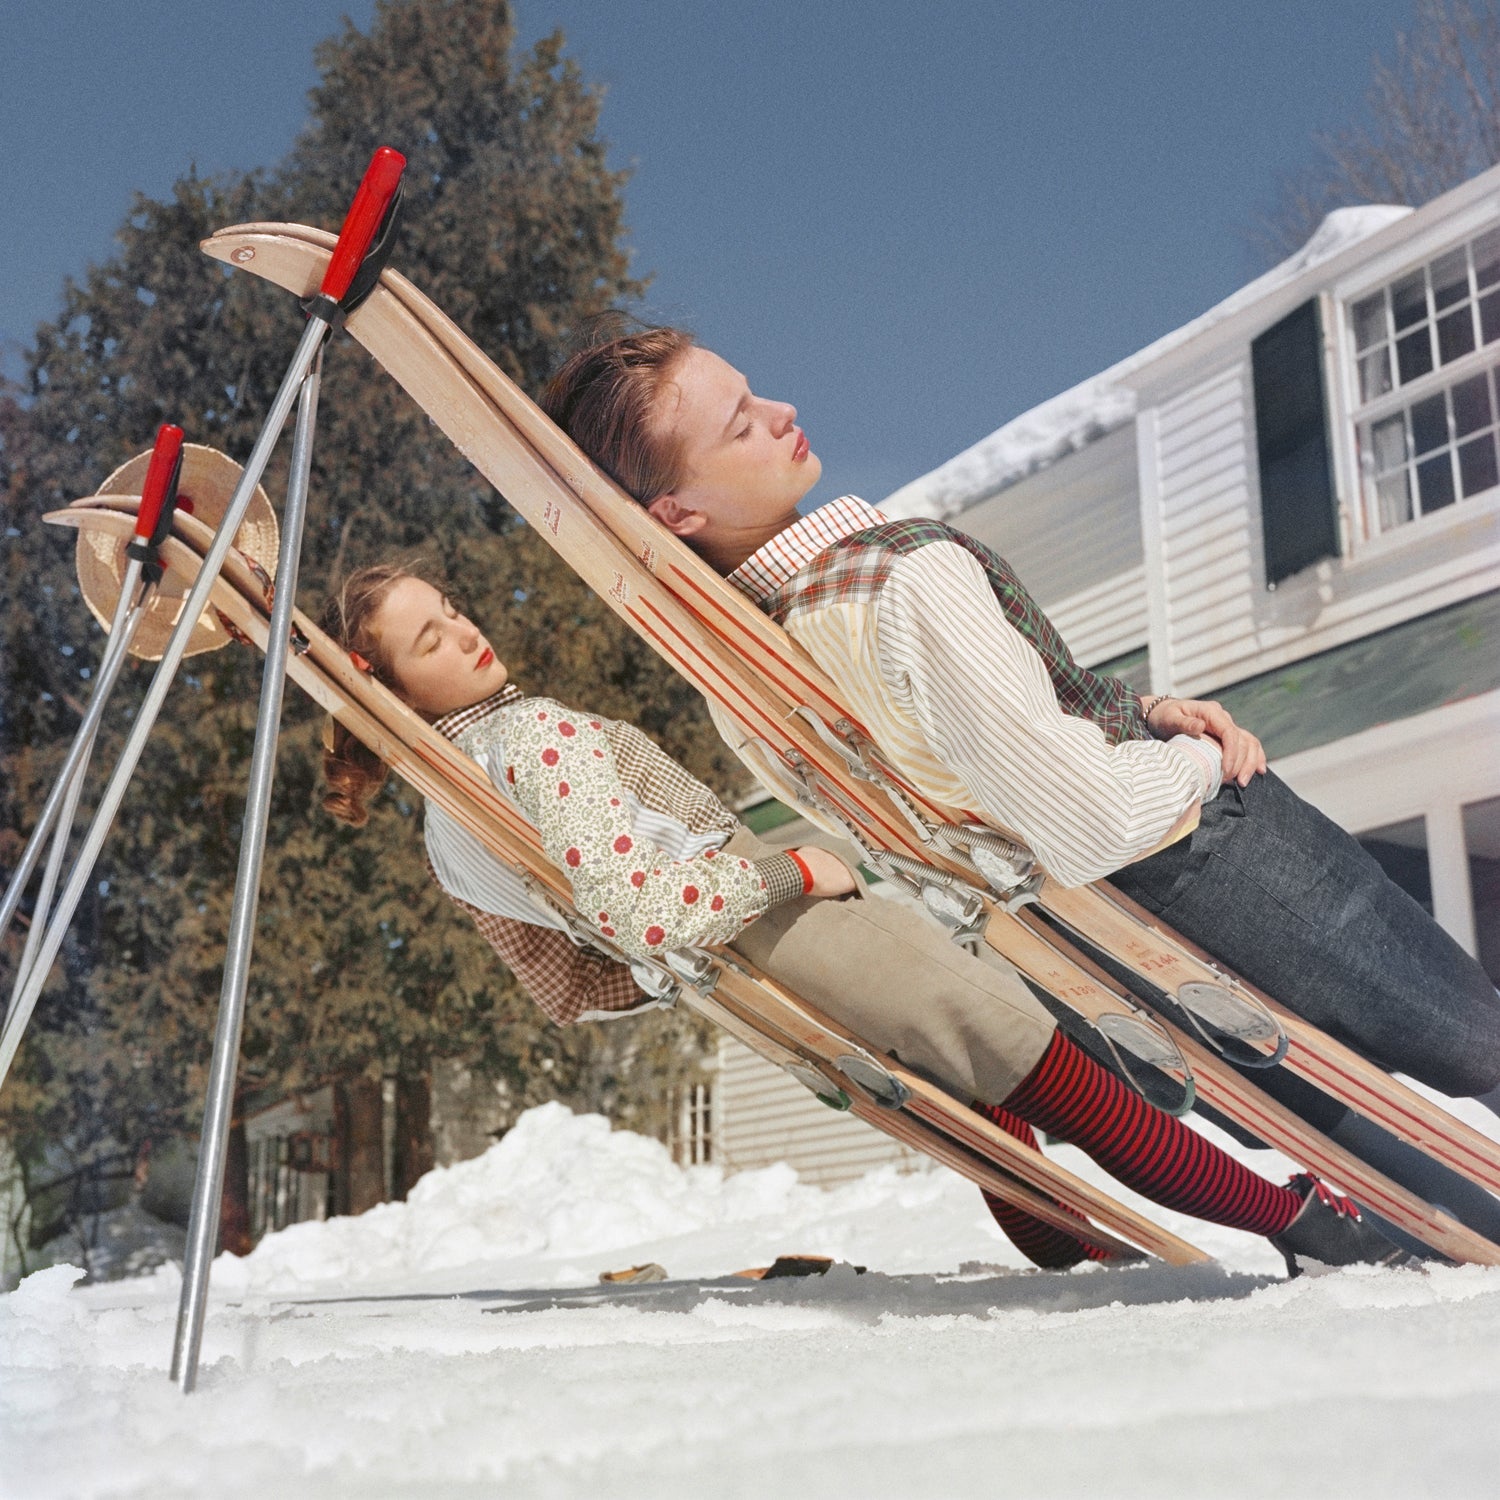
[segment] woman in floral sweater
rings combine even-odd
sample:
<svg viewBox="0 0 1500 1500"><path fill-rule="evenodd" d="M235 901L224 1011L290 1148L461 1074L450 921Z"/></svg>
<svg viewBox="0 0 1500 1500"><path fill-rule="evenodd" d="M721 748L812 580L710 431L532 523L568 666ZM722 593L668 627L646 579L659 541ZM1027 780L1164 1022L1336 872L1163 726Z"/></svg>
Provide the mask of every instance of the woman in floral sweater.
<svg viewBox="0 0 1500 1500"><path fill-rule="evenodd" d="M1304 1176L1285 1189L1264 1180L1128 1089L1069 1042L1013 969L965 954L924 916L889 901L865 899L844 863L816 846L779 853L761 844L712 794L633 727L520 693L482 633L434 585L399 568L377 567L352 575L325 613L324 627L368 670L467 752L537 828L548 855L569 875L579 919L636 959L702 944L726 944L871 1042L955 1093L1022 1140L1035 1145L1033 1126L1072 1142L1137 1191L1170 1208L1271 1237L1295 1272L1297 1257L1335 1264L1389 1257L1395 1250L1354 1207ZM580 950L561 916L532 895L520 878L439 807L428 805L425 836L433 874L553 1019L566 1024L650 1007L625 968L606 953ZM325 762L331 813L359 826L387 768L337 725ZM989 1207L1017 1245L1040 1265L1068 1266L1092 1254L1082 1243L993 1198Z"/></svg>

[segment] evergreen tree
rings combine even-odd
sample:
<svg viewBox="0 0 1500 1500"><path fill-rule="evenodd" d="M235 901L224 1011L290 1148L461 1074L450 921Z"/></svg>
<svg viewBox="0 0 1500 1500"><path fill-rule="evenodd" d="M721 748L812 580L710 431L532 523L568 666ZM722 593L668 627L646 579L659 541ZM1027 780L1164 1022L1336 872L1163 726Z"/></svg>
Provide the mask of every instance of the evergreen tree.
<svg viewBox="0 0 1500 1500"><path fill-rule="evenodd" d="M25 390L0 396L0 651L0 869L12 869L74 731L103 636L78 599L68 538L39 524L40 513L91 491L167 419L236 457L246 456L298 335L301 314L286 293L203 258L196 244L218 225L284 217L336 227L374 145L390 142L409 155L404 225L394 262L458 319L522 386L535 389L581 320L638 292L623 250L622 175L607 170L597 100L554 36L517 56L509 7L494 0L380 0L368 34L352 26L320 47L310 123L287 161L267 172L210 180L188 175L165 202L140 198L118 235L118 252L64 291L62 316L37 330ZM433 1058L463 1056L504 1081L516 1109L549 1096L658 1124L665 1082L691 1068L693 1026L668 1015L565 1034L550 1029L424 872L418 798L393 781L357 833L320 812L319 716L293 691L287 697L245 1032L243 1081L278 1088L397 1073L400 1097L420 1113ZM185 663L100 864L100 880L49 985L0 1103L0 1128L32 1163L63 1148L101 1174L135 1158L144 1142L196 1127L217 1000L261 664L258 652L234 647ZM314 604L337 573L396 552L418 552L449 575L525 683L640 723L703 775L729 770L695 695L589 593L349 339L327 353L300 593ZM97 758L110 766L152 668L132 662L119 687ZM266 479L273 497L284 490L286 443ZM9 984L20 933L0 953L0 983Z"/></svg>

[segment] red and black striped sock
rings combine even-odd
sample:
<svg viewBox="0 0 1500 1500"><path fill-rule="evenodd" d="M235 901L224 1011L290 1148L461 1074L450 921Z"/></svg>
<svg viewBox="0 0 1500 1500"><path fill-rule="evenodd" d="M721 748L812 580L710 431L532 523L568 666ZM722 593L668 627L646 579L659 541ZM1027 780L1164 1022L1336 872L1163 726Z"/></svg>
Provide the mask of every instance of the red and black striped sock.
<svg viewBox="0 0 1500 1500"><path fill-rule="evenodd" d="M1255 1174L1172 1116L1156 1108L1081 1051L1059 1029L1037 1066L1003 1102L1003 1110L1052 1135L1077 1145L1122 1183L1165 1207L1213 1222L1265 1235L1280 1233L1303 1207L1300 1196Z"/></svg>
<svg viewBox="0 0 1500 1500"><path fill-rule="evenodd" d="M986 1190L982 1190L984 1200L991 1214L1012 1243L1035 1264L1045 1269L1066 1269L1086 1259L1106 1260L1109 1254L1084 1243ZM1001 1107L976 1102L972 1107L1022 1143L1035 1149L1038 1143L1032 1128L1020 1117ZM1059 1207L1071 1215L1076 1212L1060 1202Z"/></svg>

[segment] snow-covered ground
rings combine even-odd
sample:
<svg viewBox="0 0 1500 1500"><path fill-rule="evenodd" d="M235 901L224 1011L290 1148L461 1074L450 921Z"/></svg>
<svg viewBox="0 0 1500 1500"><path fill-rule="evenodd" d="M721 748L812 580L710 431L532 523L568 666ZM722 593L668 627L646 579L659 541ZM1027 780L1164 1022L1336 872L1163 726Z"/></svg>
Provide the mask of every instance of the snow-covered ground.
<svg viewBox="0 0 1500 1500"><path fill-rule="evenodd" d="M35 1274L0 1302L0 1489L6 1500L88 1497L587 1497L862 1496L1491 1496L1500 1484L1500 1269L1355 1270L1289 1283L1264 1242L1164 1214L1163 1221L1219 1257L1215 1268L1025 1272L967 1185L947 1173L877 1174L831 1193L808 1188L781 1167L725 1179L713 1168L677 1169L659 1145L551 1106L532 1112L484 1158L429 1175L406 1204L271 1235L247 1260L216 1263L198 1392L184 1399L166 1377L180 1285L175 1267L138 1280L77 1289L66 1266ZM598 1272L655 1260L675 1278L716 1278L787 1252L820 1252L870 1269L807 1280L629 1288L601 1298ZM1074 1152L1060 1152L1071 1168L1101 1180Z"/></svg>

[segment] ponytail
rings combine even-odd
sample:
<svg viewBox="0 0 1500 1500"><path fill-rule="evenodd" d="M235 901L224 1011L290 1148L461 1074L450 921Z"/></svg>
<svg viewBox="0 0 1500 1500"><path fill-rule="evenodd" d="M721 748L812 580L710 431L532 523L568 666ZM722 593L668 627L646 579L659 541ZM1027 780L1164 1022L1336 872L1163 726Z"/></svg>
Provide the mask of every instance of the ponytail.
<svg viewBox="0 0 1500 1500"><path fill-rule="evenodd" d="M365 826L369 816L368 803L384 784L391 768L339 722L330 719L325 727L323 757L323 770L328 789L322 805L332 816L356 828Z"/></svg>
<svg viewBox="0 0 1500 1500"><path fill-rule="evenodd" d="M384 564L362 568L349 576L326 603L320 623L323 630L344 650L360 657L377 680L394 689L382 644L373 629L373 621L389 589L402 578L417 575L398 565ZM325 727L323 746L323 773L329 789L322 803L327 813L357 828L365 825L369 816L368 804L387 779L391 768L338 721L330 719Z"/></svg>

